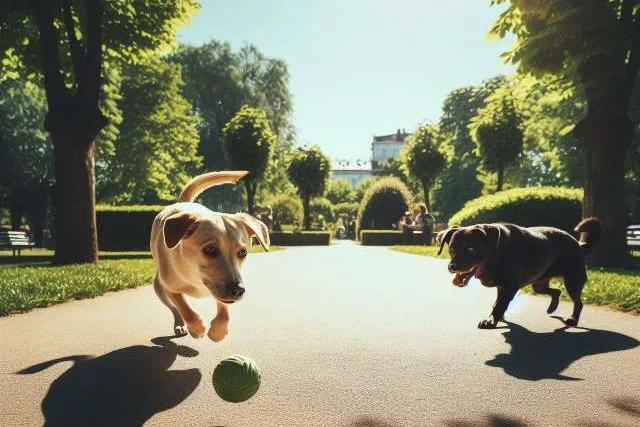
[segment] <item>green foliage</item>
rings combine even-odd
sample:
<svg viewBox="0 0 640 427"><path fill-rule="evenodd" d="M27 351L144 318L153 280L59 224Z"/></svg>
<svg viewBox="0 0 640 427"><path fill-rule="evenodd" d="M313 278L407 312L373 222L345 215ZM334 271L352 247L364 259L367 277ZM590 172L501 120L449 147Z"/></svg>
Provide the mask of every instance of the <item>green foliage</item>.
<svg viewBox="0 0 640 427"><path fill-rule="evenodd" d="M198 122L189 103L181 94L183 83L179 66L156 57L149 57L145 62L125 67L122 76L122 97L121 104L124 120L120 128L120 134L114 144L115 152L98 177L97 196L100 201L110 203L154 203L175 201L184 186L199 170L202 160L197 156L198 134L196 127Z"/></svg>
<svg viewBox="0 0 640 427"><path fill-rule="evenodd" d="M360 204L359 202L348 202L344 203L339 203L334 205L334 212L337 218L339 216L356 217L357 215Z"/></svg>
<svg viewBox="0 0 640 427"><path fill-rule="evenodd" d="M291 119L292 103L289 88L289 73L286 65L282 60L266 57L251 45L244 45L239 52L233 52L230 44L213 40L200 46L183 46L169 58L181 64L186 82L184 93L200 119L199 128L200 139L199 154L204 157L205 170L222 170L232 168L221 141L222 129L243 104L263 109L277 138L277 144L256 194L256 198L262 205L273 194L279 194L294 190L286 175L286 160L295 136ZM202 196L206 204L221 204L222 209L233 210L242 202L239 186L222 186L210 189Z"/></svg>
<svg viewBox="0 0 640 427"><path fill-rule="evenodd" d="M371 186L382 178L381 176L374 176L367 178L362 181L356 186L354 190L355 194L355 202L360 203L364 195Z"/></svg>
<svg viewBox="0 0 640 427"><path fill-rule="evenodd" d="M274 196L266 200L266 204L272 208L273 212L274 229L279 230L284 225L292 225L299 226L302 224L303 216L303 207L301 201L296 195L290 194L279 194L281 195Z"/></svg>
<svg viewBox="0 0 640 427"><path fill-rule="evenodd" d="M249 171L249 175L243 179L247 193L249 213L254 213L254 199L258 184L263 176L275 148L276 138L272 131L266 114L263 110L244 105L224 127L222 135L224 146L235 168Z"/></svg>
<svg viewBox="0 0 640 427"><path fill-rule="evenodd" d="M453 149L453 155L451 161L439 175L439 179L432 191L433 201L433 210L438 213L440 217L448 218L460 209L465 202L479 196L482 190L482 184L477 178L480 161L475 149L475 145L469 133L468 127L480 108L484 107L486 98L506 83L507 79L503 76L497 76L486 80L477 86L462 87L449 93L443 104L443 112L438 124L440 129L450 141Z"/></svg>
<svg viewBox="0 0 640 427"><path fill-rule="evenodd" d="M420 181L424 190L424 198L428 209L431 208L429 201L429 192L435 181L438 175L446 165L452 154L452 151L445 136L436 125L425 124L419 127L414 134L412 134L407 143L400 156L403 167L406 173Z"/></svg>
<svg viewBox="0 0 640 427"><path fill-rule="evenodd" d="M51 146L43 125L46 109L44 92L38 85L20 80L13 80L0 84L0 171L0 186L10 191L18 191L22 189L51 183L53 173L52 154Z"/></svg>
<svg viewBox="0 0 640 427"><path fill-rule="evenodd" d="M344 179L335 179L329 181L325 193L325 197L330 200L334 204L345 203L354 201L355 197L355 193L354 189L350 184L348 180Z"/></svg>
<svg viewBox="0 0 640 427"><path fill-rule="evenodd" d="M331 233L327 231L303 231L301 232L274 232L270 234L270 239L272 244L282 246L323 246L330 245L331 241Z"/></svg>
<svg viewBox="0 0 640 427"><path fill-rule="evenodd" d="M478 223L509 222L525 227L534 226L551 226L570 231L576 226L582 217L582 202L583 194L582 190L557 187L536 187L532 188L521 188L508 190L485 196L469 201L461 210L451 217L449 225L460 225L464 226Z"/></svg>
<svg viewBox="0 0 640 427"><path fill-rule="evenodd" d="M482 160L482 164L485 170L498 173L497 191L502 190L503 179L505 169L517 159L523 148L523 135L520 116L515 107L511 93L512 89L506 85L499 89L487 98L485 106L478 111L477 115L471 122L470 129L472 138L476 144L478 155Z"/></svg>
<svg viewBox="0 0 640 427"><path fill-rule="evenodd" d="M164 206L152 205L141 205L119 206L98 205L96 208L96 220L98 231L98 245L101 250L114 251L149 250L149 238L153 222L158 213L164 208Z"/></svg>
<svg viewBox="0 0 640 427"><path fill-rule="evenodd" d="M328 181L330 172L330 159L321 151L320 147L314 145L307 148L298 148L292 153L287 171L289 178L298 189L298 193L303 200L304 214L304 227L307 231L310 227L310 199L316 196L320 196L324 193L326 185Z"/></svg>
<svg viewBox="0 0 640 427"><path fill-rule="evenodd" d="M400 179L395 177L387 177L381 179L372 185L363 196L358 213L357 222L357 230L382 229L390 229L409 208L412 202L412 197L410 191Z"/></svg>
<svg viewBox="0 0 640 427"><path fill-rule="evenodd" d="M320 197L315 197L310 202L310 206L311 216L317 220L321 214L323 218L327 223L331 223L335 221L334 206L332 202L326 198Z"/></svg>

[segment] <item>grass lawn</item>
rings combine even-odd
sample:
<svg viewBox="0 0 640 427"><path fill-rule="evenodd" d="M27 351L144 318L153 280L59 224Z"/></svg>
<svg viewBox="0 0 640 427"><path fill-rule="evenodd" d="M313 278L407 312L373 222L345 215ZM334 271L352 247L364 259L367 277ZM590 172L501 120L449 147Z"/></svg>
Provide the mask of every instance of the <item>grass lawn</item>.
<svg viewBox="0 0 640 427"><path fill-rule="evenodd" d="M96 297L106 292L148 285L152 282L154 271L154 263L149 252L100 252L100 261L96 264L87 264L64 266L55 266L49 265L54 252L44 249L23 250L21 257L11 257L11 251L0 251L0 316L26 311L38 307L44 307L70 300ZM250 253L260 253L265 252L257 245L251 248ZM283 248L273 246L270 250L279 250Z"/></svg>
<svg viewBox="0 0 640 427"><path fill-rule="evenodd" d="M607 305L620 311L640 313L640 252L632 252L635 266L631 269L625 269L589 268L588 275L589 280L583 291L583 301L588 304ZM392 250L419 255L436 257L438 247L432 246L392 246ZM552 286L560 288L562 292L562 299L570 300L561 281L555 280L551 282ZM439 258L449 259L447 251L443 251ZM527 293L534 293L529 286L522 290Z"/></svg>

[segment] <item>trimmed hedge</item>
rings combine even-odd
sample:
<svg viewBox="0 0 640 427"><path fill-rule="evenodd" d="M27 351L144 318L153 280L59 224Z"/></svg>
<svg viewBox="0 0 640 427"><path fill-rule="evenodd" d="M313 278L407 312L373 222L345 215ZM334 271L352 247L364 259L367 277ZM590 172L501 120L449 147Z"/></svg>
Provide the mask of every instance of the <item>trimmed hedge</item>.
<svg viewBox="0 0 640 427"><path fill-rule="evenodd" d="M397 222L404 212L410 208L412 201L412 197L410 192L406 185L398 178L394 177L385 177L376 182L367 190L362 199L358 213L357 222L357 226L358 230L381 229L391 229L393 223Z"/></svg>
<svg viewBox="0 0 640 427"><path fill-rule="evenodd" d="M303 231L301 232L272 232L270 235L270 240L272 245L283 246L308 246L329 245L331 241L331 233L327 231Z"/></svg>
<svg viewBox="0 0 640 427"><path fill-rule="evenodd" d="M101 205L96 206L96 215L99 249L105 251L148 251L151 228L156 216L165 206L147 205L113 206Z"/></svg>
<svg viewBox="0 0 640 427"><path fill-rule="evenodd" d="M366 246L383 246L406 245L406 244L413 245L422 245L421 238L421 232L415 230L412 234L412 241L408 243L404 241L404 237L402 231L392 230L362 230L360 233L360 237L361 245Z"/></svg>
<svg viewBox="0 0 640 427"><path fill-rule="evenodd" d="M483 196L467 202L461 210L452 216L449 222L449 226L458 225L464 226L478 223L509 222L525 227L547 225L570 231L581 221L583 192L581 189L574 189L559 187L533 187L506 190L492 195Z"/></svg>

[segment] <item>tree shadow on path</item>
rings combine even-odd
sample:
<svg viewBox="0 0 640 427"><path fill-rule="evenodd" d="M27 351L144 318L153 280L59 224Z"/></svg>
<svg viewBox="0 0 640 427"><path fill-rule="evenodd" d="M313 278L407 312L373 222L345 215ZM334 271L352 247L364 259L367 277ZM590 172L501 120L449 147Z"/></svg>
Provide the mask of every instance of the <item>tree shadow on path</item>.
<svg viewBox="0 0 640 427"><path fill-rule="evenodd" d="M29 367L17 372L19 374L36 374L60 362L73 361L73 365L52 383L41 405L46 427L70 427L105 426L140 427L156 413L175 407L186 399L199 385L202 375L198 369L176 370L169 370L178 355L185 357L194 357L199 354L195 349L173 343L170 337L159 337L152 340L155 346L132 346L116 350L101 356L76 355L52 360Z"/></svg>
<svg viewBox="0 0 640 427"><path fill-rule="evenodd" d="M586 356L630 349L637 347L640 342L634 338L626 335L614 332L594 329L561 327L551 332L538 333L530 331L523 327L514 323L507 322L511 328L503 333L506 342L511 345L511 352L507 354L499 354L484 364L495 367L501 367L508 374L516 378L535 381L544 379L577 380L582 379L562 375L562 372L574 362Z"/></svg>

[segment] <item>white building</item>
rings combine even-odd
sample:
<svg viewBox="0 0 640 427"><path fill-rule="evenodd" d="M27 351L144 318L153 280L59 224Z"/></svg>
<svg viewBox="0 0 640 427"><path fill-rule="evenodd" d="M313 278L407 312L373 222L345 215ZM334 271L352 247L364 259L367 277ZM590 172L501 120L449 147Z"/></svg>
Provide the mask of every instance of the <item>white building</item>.
<svg viewBox="0 0 640 427"><path fill-rule="evenodd" d="M372 156L371 161L373 170L378 169L381 165L381 163L398 155L404 146L406 140L411 134L403 130L398 129L396 133L387 135L375 136L374 134L372 145L371 143Z"/></svg>
<svg viewBox="0 0 640 427"><path fill-rule="evenodd" d="M346 179L354 187L367 178L373 176L372 165L370 161L366 160L358 160L354 161L344 160L338 160L333 162L331 172L331 179L335 180L342 179Z"/></svg>

